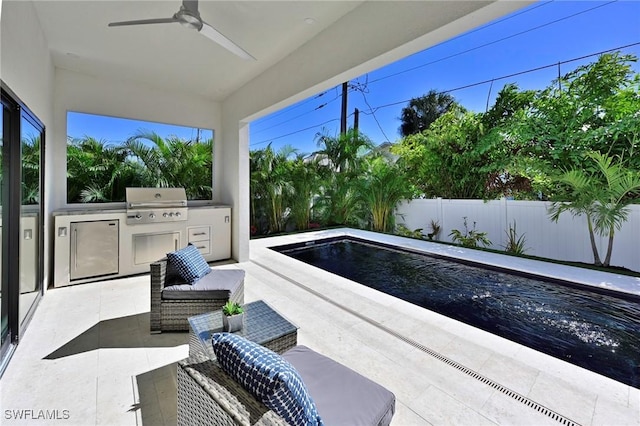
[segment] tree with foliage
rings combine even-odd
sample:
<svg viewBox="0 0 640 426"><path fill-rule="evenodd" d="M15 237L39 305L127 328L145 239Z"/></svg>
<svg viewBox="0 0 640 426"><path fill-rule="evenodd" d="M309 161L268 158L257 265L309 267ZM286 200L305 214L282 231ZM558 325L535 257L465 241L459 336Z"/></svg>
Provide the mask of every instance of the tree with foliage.
<svg viewBox="0 0 640 426"><path fill-rule="evenodd" d="M125 201L125 189L129 184L132 174L128 167L126 151L119 146L88 136L81 138L68 140L67 148L67 199L69 203L84 202L98 202Z"/></svg>
<svg viewBox="0 0 640 426"><path fill-rule="evenodd" d="M585 215L586 219L595 265L609 267L611 258L615 231L619 230L627 219L629 211L627 206L635 201L631 196L640 197L640 171L629 169L623 166L621 162L614 162L613 158L597 152L591 152L585 156L595 164L583 169L573 169L561 175L558 179L560 183L569 187L569 202L554 202L549 210L550 218L557 222L561 214L566 211L570 212L575 216ZM601 261L595 240L594 233L608 237L607 252L604 261Z"/></svg>
<svg viewBox="0 0 640 426"><path fill-rule="evenodd" d="M631 69L631 63L637 60L635 56L609 52L600 56L597 61L577 68L553 82L549 87L537 93L527 112L511 122L506 131L520 140L521 144L527 148L522 154L537 162L535 167L551 176L557 174L558 170L583 169L591 162L585 154L594 150L615 157L634 168L640 168L640 159L629 154L637 151L640 132L640 90L640 77Z"/></svg>
<svg viewBox="0 0 640 426"><path fill-rule="evenodd" d="M350 128L346 133L338 136L329 136L326 131L317 135L316 140L321 149L317 153L320 157L321 162L326 159L322 172L323 195L319 200L319 206L324 216L325 223L357 226L363 219L362 205L358 196L357 179L363 169L363 160L365 153L374 148L371 140L363 134Z"/></svg>
<svg viewBox="0 0 640 426"><path fill-rule="evenodd" d="M251 156L251 174L253 214L263 211L266 216L268 225L268 232L283 232L286 226L288 209L287 202L290 198L292 187L288 162L291 155L295 154L295 150L290 146L284 146L278 151L274 151L270 143L266 148L253 152Z"/></svg>
<svg viewBox="0 0 640 426"><path fill-rule="evenodd" d="M400 169L394 164L389 162L381 155L367 158L365 162L366 166L364 172L359 179L358 192L369 213L372 230L382 232L391 232L395 227L394 221L396 208L400 201L410 198L413 194Z"/></svg>
<svg viewBox="0 0 640 426"><path fill-rule="evenodd" d="M479 114L468 112L462 108L456 107L441 116L424 132L406 137L392 149L393 153L400 156L398 162L404 170L410 184L414 186L426 197L465 198L483 198L486 175L481 169L485 164L485 154L475 149L476 145L483 132Z"/></svg>
<svg viewBox="0 0 640 426"><path fill-rule="evenodd" d="M176 137L163 138L154 132L141 131L132 136L124 142L123 146L127 153L129 167L135 170L136 180L132 186L164 187L185 187L188 199L212 199L213 139L202 141L183 140Z"/></svg>
<svg viewBox="0 0 640 426"><path fill-rule="evenodd" d="M438 92L434 90L430 90L427 94L410 100L408 105L402 109L400 121L402 122L398 132L404 137L411 135L420 133L426 130L441 116L457 106L459 107L453 96L445 92Z"/></svg>
<svg viewBox="0 0 640 426"><path fill-rule="evenodd" d="M522 171L528 169L520 159L520 153L523 149L523 142L504 130L512 120L523 115L532 102L535 96L535 90L519 91L516 84L511 83L505 85L497 95L494 105L486 113L479 114L483 133L478 139L474 149L483 157L483 163L480 167L479 171L486 175L483 198L494 198L502 196L518 197L522 199L538 198L533 183L528 173Z"/></svg>
<svg viewBox="0 0 640 426"><path fill-rule="evenodd" d="M300 230L308 229L310 225L312 210L315 196L319 193L321 185L320 180L320 166L316 157L307 161L303 155L299 154L295 158L289 162L289 173L292 191L289 198L291 216L296 225L296 228Z"/></svg>
<svg viewBox="0 0 640 426"><path fill-rule="evenodd" d="M41 140L40 136L32 136L28 138L23 138L21 142L22 148L22 205L38 204L40 200L40 176Z"/></svg>

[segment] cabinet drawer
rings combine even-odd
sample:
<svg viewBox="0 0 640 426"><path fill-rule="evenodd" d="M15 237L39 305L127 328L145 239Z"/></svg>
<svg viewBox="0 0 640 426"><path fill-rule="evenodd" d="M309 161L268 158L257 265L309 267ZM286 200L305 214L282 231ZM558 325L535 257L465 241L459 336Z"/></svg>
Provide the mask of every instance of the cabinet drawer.
<svg viewBox="0 0 640 426"><path fill-rule="evenodd" d="M188 229L188 242L205 241L210 241L210 226L205 226L203 227L193 227Z"/></svg>
<svg viewBox="0 0 640 426"><path fill-rule="evenodd" d="M205 255L210 254L211 250L210 249L210 241L208 240L206 241L190 241L201 253L201 254Z"/></svg>

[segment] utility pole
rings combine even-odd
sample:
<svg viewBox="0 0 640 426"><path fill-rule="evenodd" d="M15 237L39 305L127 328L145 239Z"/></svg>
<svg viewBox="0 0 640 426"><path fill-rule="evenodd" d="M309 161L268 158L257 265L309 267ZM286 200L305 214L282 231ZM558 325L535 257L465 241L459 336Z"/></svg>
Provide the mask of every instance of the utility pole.
<svg viewBox="0 0 640 426"><path fill-rule="evenodd" d="M348 86L348 82L344 82L342 85L342 101L341 118L341 122L340 131L341 135L345 135L347 131L347 108Z"/></svg>
<svg viewBox="0 0 640 426"><path fill-rule="evenodd" d="M359 125L359 109L357 108L355 108L354 113L354 130L356 134L358 133Z"/></svg>

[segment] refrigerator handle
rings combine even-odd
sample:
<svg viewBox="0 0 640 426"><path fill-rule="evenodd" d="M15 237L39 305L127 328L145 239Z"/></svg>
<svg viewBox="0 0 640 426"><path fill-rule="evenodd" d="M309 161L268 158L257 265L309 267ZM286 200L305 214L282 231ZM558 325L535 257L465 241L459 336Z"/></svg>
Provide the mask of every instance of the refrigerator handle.
<svg viewBox="0 0 640 426"><path fill-rule="evenodd" d="M78 268L77 262L78 255L77 257L78 243L77 229L74 229L74 239L75 253L72 252L74 256L74 270L77 270Z"/></svg>

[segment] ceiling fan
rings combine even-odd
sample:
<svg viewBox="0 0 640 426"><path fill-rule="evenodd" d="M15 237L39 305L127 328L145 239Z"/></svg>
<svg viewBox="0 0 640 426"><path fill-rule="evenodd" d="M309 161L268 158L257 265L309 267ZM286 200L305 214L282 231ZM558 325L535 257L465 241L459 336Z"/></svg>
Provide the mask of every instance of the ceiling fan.
<svg viewBox="0 0 640 426"><path fill-rule="evenodd" d="M174 14L171 18L163 18L114 22L108 24L108 27L152 24L175 23L179 23L185 27L197 30L197 31L243 59L250 60L255 60L255 58L247 52L204 21L201 19L198 9L198 0L183 0L180 10Z"/></svg>

